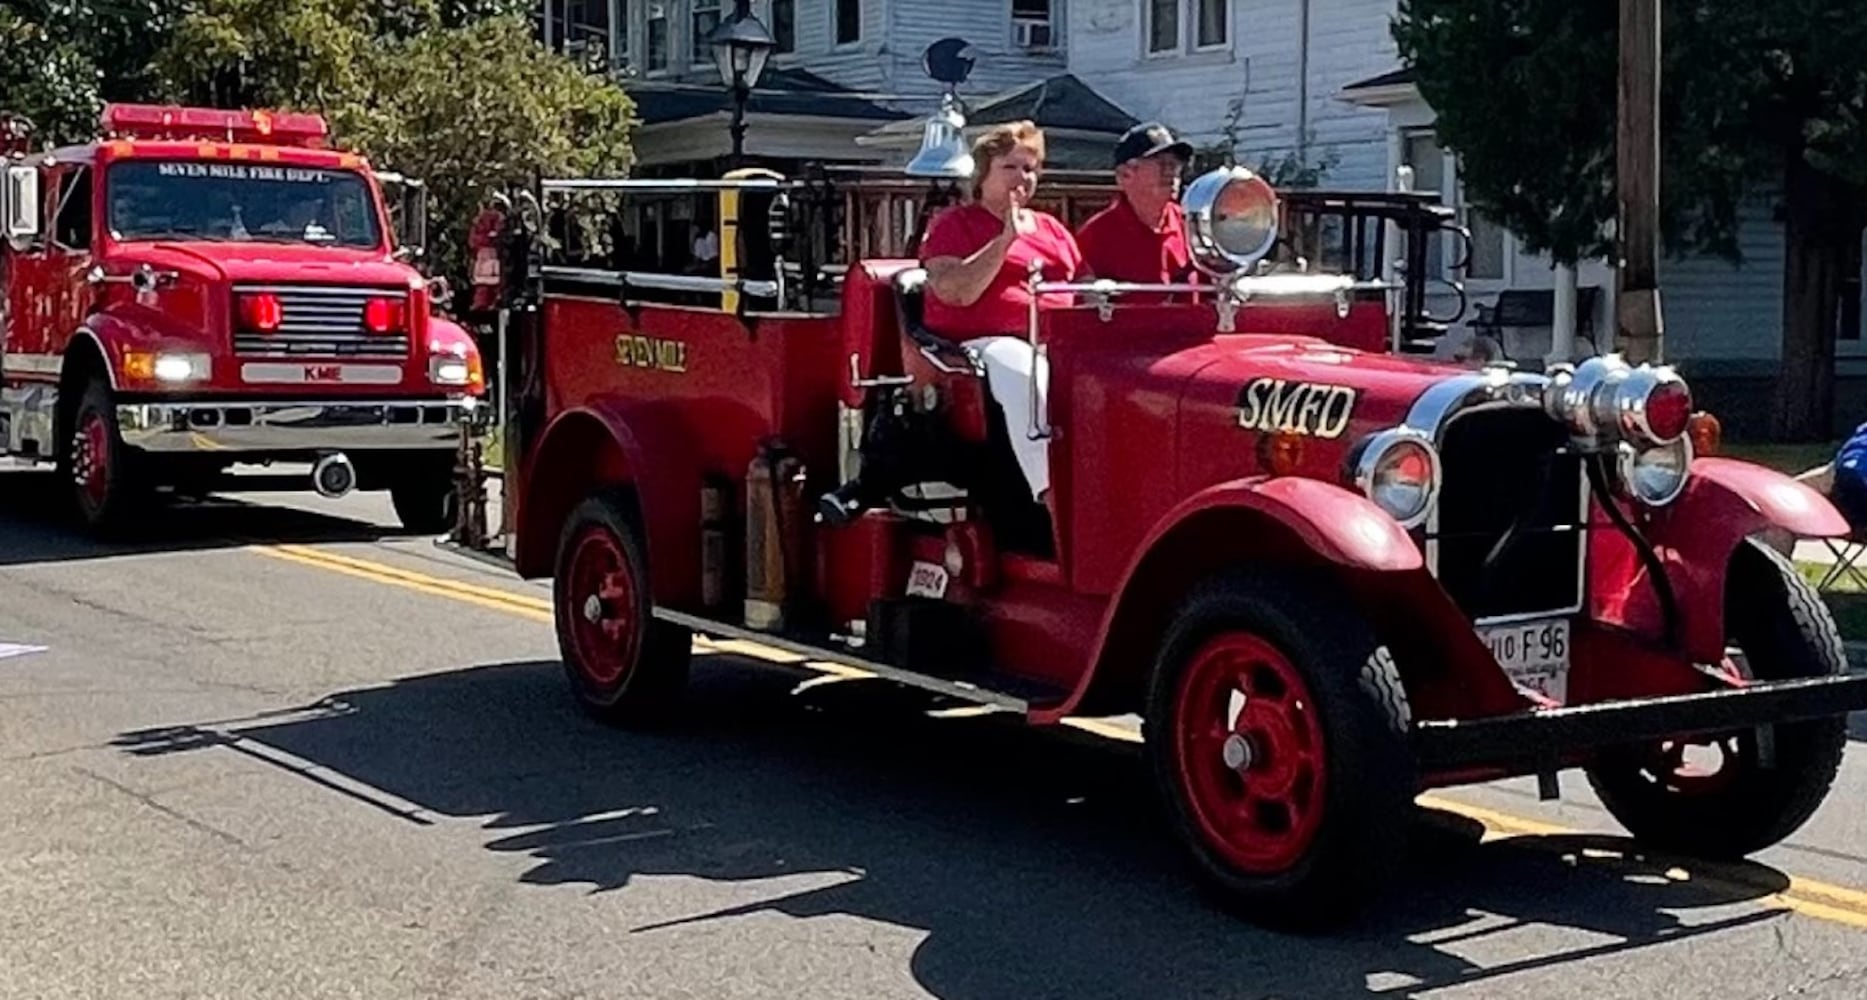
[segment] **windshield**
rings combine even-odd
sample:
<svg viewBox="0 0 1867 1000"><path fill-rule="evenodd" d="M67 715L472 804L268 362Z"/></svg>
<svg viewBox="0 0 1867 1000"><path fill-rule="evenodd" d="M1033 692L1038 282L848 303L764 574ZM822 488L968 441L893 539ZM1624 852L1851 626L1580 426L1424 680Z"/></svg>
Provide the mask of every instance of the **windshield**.
<svg viewBox="0 0 1867 1000"><path fill-rule="evenodd" d="M303 243L369 249L381 245L380 225L370 187L360 175L351 171L218 161L126 161L111 166L109 177L109 224L115 240L178 239L242 242Z"/></svg>

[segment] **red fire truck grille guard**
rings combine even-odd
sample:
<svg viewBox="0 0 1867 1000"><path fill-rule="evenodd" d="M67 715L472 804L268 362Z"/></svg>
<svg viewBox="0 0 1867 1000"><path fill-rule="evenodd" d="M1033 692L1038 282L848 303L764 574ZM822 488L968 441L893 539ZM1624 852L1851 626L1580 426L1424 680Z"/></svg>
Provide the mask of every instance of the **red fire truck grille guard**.
<svg viewBox="0 0 1867 1000"><path fill-rule="evenodd" d="M235 356L258 358L347 358L406 359L410 349L406 289L350 286L270 285L236 285L231 292ZM394 329L378 332L369 326L371 300L393 300L399 320ZM266 297L270 329L254 329L241 308L242 299Z"/></svg>

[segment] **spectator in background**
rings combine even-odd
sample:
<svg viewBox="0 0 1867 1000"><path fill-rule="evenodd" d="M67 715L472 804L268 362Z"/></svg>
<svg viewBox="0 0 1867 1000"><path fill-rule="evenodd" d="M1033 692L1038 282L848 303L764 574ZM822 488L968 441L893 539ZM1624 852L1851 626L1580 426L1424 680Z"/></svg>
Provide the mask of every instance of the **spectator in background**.
<svg viewBox="0 0 1867 1000"><path fill-rule="evenodd" d="M1828 492L1832 501L1851 525L1857 528L1867 528L1867 422L1855 428L1852 434L1841 446L1832 465L1831 482Z"/></svg>

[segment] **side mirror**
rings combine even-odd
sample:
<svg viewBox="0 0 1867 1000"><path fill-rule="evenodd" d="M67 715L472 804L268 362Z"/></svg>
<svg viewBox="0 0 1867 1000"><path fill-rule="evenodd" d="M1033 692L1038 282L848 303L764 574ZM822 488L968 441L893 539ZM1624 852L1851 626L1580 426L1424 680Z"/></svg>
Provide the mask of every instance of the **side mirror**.
<svg viewBox="0 0 1867 1000"><path fill-rule="evenodd" d="M4 226L3 236L9 240L33 240L39 235L41 202L39 184L39 173L36 167L24 166L7 166L4 186L0 190L0 226Z"/></svg>
<svg viewBox="0 0 1867 1000"><path fill-rule="evenodd" d="M424 181L395 173L385 172L377 176L385 188L385 193L400 209L400 230L396 235L397 247L393 255L396 260L406 262L419 261L425 258L428 239L428 194ZM397 189L392 196L388 190L392 185Z"/></svg>

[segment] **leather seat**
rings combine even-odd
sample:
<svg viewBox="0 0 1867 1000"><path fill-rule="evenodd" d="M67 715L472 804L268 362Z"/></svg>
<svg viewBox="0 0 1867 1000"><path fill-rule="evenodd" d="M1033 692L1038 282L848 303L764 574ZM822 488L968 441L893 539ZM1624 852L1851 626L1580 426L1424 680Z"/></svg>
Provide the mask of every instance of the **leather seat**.
<svg viewBox="0 0 1867 1000"><path fill-rule="evenodd" d="M983 364L976 354L959 343L933 332L925 324L926 271L914 266L897 273L894 280L899 327L909 342L901 349L903 373L913 377L917 384L935 387L937 406L943 408L945 422L961 439L973 443L984 443L988 438L986 407L991 405Z"/></svg>

